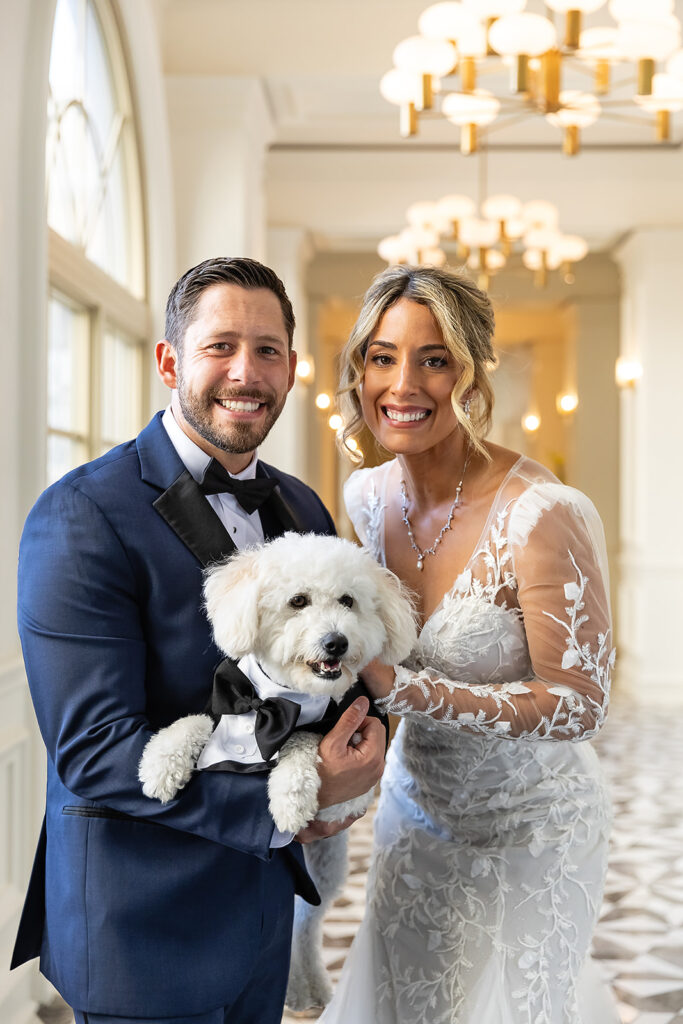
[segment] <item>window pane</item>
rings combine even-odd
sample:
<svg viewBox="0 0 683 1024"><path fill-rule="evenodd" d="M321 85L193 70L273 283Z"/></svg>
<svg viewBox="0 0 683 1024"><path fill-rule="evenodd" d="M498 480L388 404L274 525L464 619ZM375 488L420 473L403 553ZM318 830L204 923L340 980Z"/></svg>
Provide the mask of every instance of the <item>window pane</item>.
<svg viewBox="0 0 683 1024"><path fill-rule="evenodd" d="M89 339L90 319L86 309L53 293L49 299L48 340L48 428L86 435L89 427L88 405L89 393Z"/></svg>
<svg viewBox="0 0 683 1024"><path fill-rule="evenodd" d="M102 357L101 430L103 450L136 436L142 426L143 392L143 347L121 332L107 330L104 337Z"/></svg>
<svg viewBox="0 0 683 1024"><path fill-rule="evenodd" d="M84 251L86 256L140 298L144 291L142 248L144 244L138 157L122 50L113 17L105 0L57 0L50 64L49 83L47 155L48 221L52 228Z"/></svg>
<svg viewBox="0 0 683 1024"><path fill-rule="evenodd" d="M48 434L47 469L47 483L51 484L75 467L84 463L88 460L87 448L84 442L71 438L52 434Z"/></svg>

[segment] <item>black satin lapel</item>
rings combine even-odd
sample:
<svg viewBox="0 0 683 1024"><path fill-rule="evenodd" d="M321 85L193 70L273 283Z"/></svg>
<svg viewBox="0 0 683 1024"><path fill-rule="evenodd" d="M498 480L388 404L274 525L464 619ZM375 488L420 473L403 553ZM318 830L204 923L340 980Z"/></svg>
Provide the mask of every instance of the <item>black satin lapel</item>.
<svg viewBox="0 0 683 1024"><path fill-rule="evenodd" d="M187 469L153 504L155 508L182 541L201 563L205 567L212 563L220 560L236 550L235 546L228 533Z"/></svg>
<svg viewBox="0 0 683 1024"><path fill-rule="evenodd" d="M259 510L259 515L264 533L265 540L271 540L287 532L296 532L301 533L308 532L305 525L291 505L284 497L279 486ZM257 475L266 477L270 476L260 462L257 467Z"/></svg>

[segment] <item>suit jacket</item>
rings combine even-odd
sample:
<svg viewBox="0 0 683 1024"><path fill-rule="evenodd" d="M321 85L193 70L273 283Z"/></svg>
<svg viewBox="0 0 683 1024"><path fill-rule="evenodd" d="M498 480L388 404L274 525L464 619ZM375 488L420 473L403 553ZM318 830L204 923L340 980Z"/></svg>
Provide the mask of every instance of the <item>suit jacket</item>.
<svg viewBox="0 0 683 1024"><path fill-rule="evenodd" d="M48 757L46 814L11 966L40 954L42 971L71 1005L86 1011L125 1016L168 1016L197 1014L233 1002L258 951L262 905L267 899L272 857L286 858L299 893L313 903L319 897L305 869L299 843L278 851L269 849L274 825L267 808L267 775L200 772L167 806L143 796L137 773L141 752L151 733L185 715L202 711L211 692L213 671L221 657L202 609L202 568L234 549L227 532L178 457L158 414L136 439L73 471L43 493L28 517L20 547L18 620L28 680ZM290 529L333 534L333 522L316 494L296 478L277 472L281 484L260 514L267 540ZM272 468L260 462L257 472L271 476Z"/></svg>

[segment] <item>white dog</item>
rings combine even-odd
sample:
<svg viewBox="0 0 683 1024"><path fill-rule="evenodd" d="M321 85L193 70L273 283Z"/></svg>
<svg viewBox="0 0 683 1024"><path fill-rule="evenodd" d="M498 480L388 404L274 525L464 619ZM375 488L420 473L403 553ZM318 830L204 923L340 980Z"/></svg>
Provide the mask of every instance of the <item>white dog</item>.
<svg viewBox="0 0 683 1024"><path fill-rule="evenodd" d="M207 573L205 584L206 607L217 645L227 656L215 675L211 715L191 715L164 728L146 744L138 771L145 795L167 802L189 781L195 769L219 765L230 770L269 770L268 791L271 814L280 831L296 833L314 818L332 821L363 813L372 801L373 791L352 801L318 810L318 747L321 736L315 724L323 715L329 720L330 697L336 706L357 680L359 671L375 657L391 665L406 658L416 638L413 609L398 579L361 548L337 537L290 533L260 547L242 551ZM305 845L306 863L321 896L321 907L313 907L297 899L287 1003L294 1011L327 1003L331 993L321 954L322 921L326 908L342 887L346 872L346 831L332 838ZM284 695L296 728L276 751L267 738L266 707L236 713L232 703L225 714L224 694L246 675L258 697L248 707Z"/></svg>

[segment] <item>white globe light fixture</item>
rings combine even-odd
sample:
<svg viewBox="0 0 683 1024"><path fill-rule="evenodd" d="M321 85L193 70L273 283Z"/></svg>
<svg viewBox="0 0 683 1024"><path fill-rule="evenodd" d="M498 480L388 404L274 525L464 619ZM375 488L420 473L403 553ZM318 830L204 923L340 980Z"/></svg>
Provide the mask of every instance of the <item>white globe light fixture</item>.
<svg viewBox="0 0 683 1024"><path fill-rule="evenodd" d="M666 71L668 74L678 78L683 79L683 48L675 52L668 60L666 64Z"/></svg>
<svg viewBox="0 0 683 1024"><path fill-rule="evenodd" d="M422 227L434 227L438 219L437 205L435 202L423 201L419 201L410 205L406 211L406 219L411 226Z"/></svg>
<svg viewBox="0 0 683 1024"><path fill-rule="evenodd" d="M654 18L661 18L670 15L674 9L674 0L609 0L609 12L617 22L641 18L645 15Z"/></svg>
<svg viewBox="0 0 683 1024"><path fill-rule="evenodd" d="M610 84L610 72L611 64L619 61L621 56L616 46L617 32L617 27L597 27L584 30L580 36L579 47L575 55L582 61L593 65L595 78L594 83L595 94L604 95L609 92Z"/></svg>
<svg viewBox="0 0 683 1024"><path fill-rule="evenodd" d="M546 0L547 6L559 13L565 14L565 46L569 49L574 50L578 49L581 31L582 15L596 11L604 4L606 0Z"/></svg>
<svg viewBox="0 0 683 1024"><path fill-rule="evenodd" d="M589 93L585 93L575 90L567 90L560 93L560 107L556 112L547 114L547 120L552 124L564 129L563 152L567 155L575 155L579 152L580 144L579 130L590 126L599 118L601 109L600 104L596 97Z"/></svg>
<svg viewBox="0 0 683 1024"><path fill-rule="evenodd" d="M621 22L618 27L615 45L625 58L637 62L638 74L637 96L650 95L652 88L656 62L670 57L680 44L680 24L675 16L671 15L655 18L648 13L647 17L642 16Z"/></svg>
<svg viewBox="0 0 683 1024"><path fill-rule="evenodd" d="M551 51L556 47L557 39L555 27L548 19L538 15L524 12L501 17L494 21L489 31L489 41L492 48L501 55L515 58L512 85L513 91L517 93L526 93L529 89L529 58L538 57Z"/></svg>
<svg viewBox="0 0 683 1024"><path fill-rule="evenodd" d="M510 221L514 222L521 216L522 202L515 196L501 194L488 197L482 204L482 213L485 218L498 222L503 255L508 255L511 250L511 240L513 236L509 235L507 226Z"/></svg>
<svg viewBox="0 0 683 1024"><path fill-rule="evenodd" d="M683 80L671 74L655 74L653 77L652 92L649 96L637 97L637 101L641 107L655 114L657 138L660 142L670 139L670 115L683 109Z"/></svg>
<svg viewBox="0 0 683 1024"><path fill-rule="evenodd" d="M461 151L465 156L477 150L477 129L490 123L495 119L500 108L500 101L490 93L483 90L476 90L472 93L453 93L445 97L442 104L442 111L449 121L461 127Z"/></svg>
<svg viewBox="0 0 683 1024"><path fill-rule="evenodd" d="M456 49L450 41L442 39L432 39L417 35L405 39L396 46L393 53L394 68L419 76L421 83L421 93L416 109L429 110L433 105L433 80L449 74L454 70L457 59Z"/></svg>
<svg viewBox="0 0 683 1024"><path fill-rule="evenodd" d="M520 13L526 5L526 0L463 0L464 6L482 20L489 20L512 14Z"/></svg>
<svg viewBox="0 0 683 1024"><path fill-rule="evenodd" d="M400 134L404 137L408 137L417 133L417 109L422 100L422 77L414 73L393 68L384 75L380 81L380 93L389 102L400 107Z"/></svg>

